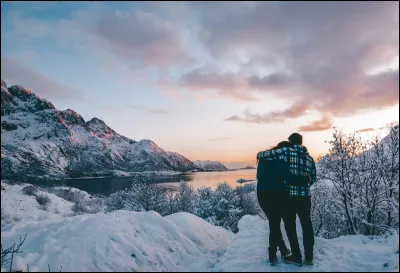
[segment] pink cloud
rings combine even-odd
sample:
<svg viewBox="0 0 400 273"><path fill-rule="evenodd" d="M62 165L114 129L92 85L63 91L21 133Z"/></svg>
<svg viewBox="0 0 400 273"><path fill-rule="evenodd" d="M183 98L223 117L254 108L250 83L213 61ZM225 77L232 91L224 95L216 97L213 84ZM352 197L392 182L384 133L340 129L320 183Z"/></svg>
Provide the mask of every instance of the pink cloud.
<svg viewBox="0 0 400 273"><path fill-rule="evenodd" d="M96 23L93 32L100 44L97 44L104 47L115 55L121 61L125 63L130 62L134 66L149 66L158 67L172 65L182 65L191 63L192 60L187 50L187 42L182 27L153 14L139 11L129 12L118 12L103 14Z"/></svg>
<svg viewBox="0 0 400 273"><path fill-rule="evenodd" d="M373 128L365 128L363 129L358 130L355 132L360 133L362 133L374 131L376 130Z"/></svg>
<svg viewBox="0 0 400 273"><path fill-rule="evenodd" d="M332 127L332 123L330 118L326 116L325 115L322 119L313 121L309 125L305 125L298 128L299 132L303 132L322 131L331 129Z"/></svg>
<svg viewBox="0 0 400 273"><path fill-rule="evenodd" d="M206 73L199 68L182 76L178 83L184 84L186 88L194 90L211 89L226 97L244 98L255 97L260 93L270 93L285 99L290 98L299 108L307 110L317 110L321 115L348 116L360 112L391 106L398 104L399 70L373 75L366 73L373 68L381 66L397 57L399 53L399 5L395 2L259 2L242 12L232 12L213 20L202 20L205 33L202 37L205 47L218 63L228 59L239 66L239 71L234 74L227 74L220 71L215 71ZM280 112L256 114L249 112L227 118L229 120L264 123L281 121L303 114L288 108ZM304 129L325 128L330 123L325 119L314 123L312 127L304 126ZM271 71L269 75L261 76L250 73L252 67ZM243 55L247 56L244 61L239 56ZM209 18L205 13L204 18Z"/></svg>

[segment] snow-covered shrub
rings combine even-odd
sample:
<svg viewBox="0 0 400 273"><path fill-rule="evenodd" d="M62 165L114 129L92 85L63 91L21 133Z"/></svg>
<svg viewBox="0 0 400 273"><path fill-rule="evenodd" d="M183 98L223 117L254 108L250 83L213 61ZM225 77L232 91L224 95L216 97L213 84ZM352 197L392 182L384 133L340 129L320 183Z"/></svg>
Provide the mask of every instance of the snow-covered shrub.
<svg viewBox="0 0 400 273"><path fill-rule="evenodd" d="M74 190L71 188L68 189L55 187L56 188L49 188L48 191L49 192L54 194L59 197L64 199L65 200L73 203L77 203L78 202L86 197L84 193L80 191Z"/></svg>
<svg viewBox="0 0 400 273"><path fill-rule="evenodd" d="M90 196L84 192L70 188L66 189L64 188L55 187L47 189L49 193L50 192L61 198L74 204L72 208L74 214L78 214L95 213L102 211L104 203L104 198L100 197L96 197Z"/></svg>
<svg viewBox="0 0 400 273"><path fill-rule="evenodd" d="M108 212L121 209L140 211L146 211L153 210L164 216L179 212L187 212L192 213L204 219L210 223L224 227L234 232L238 232L237 225L239 220L246 214L255 215L261 213L254 190L255 186L249 187L238 187L234 189L226 183L219 184L214 191L208 187L195 190L188 183L181 183L177 191L173 191L151 184L140 183L132 185L131 189L115 192L105 199L105 211Z"/></svg>
<svg viewBox="0 0 400 273"><path fill-rule="evenodd" d="M148 211L153 210L161 214L161 215L165 215L165 211L167 206L167 199L165 193L166 190L154 184L149 184L139 183L133 185L127 192L125 204L125 209L129 210L142 211Z"/></svg>
<svg viewBox="0 0 400 273"><path fill-rule="evenodd" d="M166 195L166 190L158 186L153 184L139 183L132 185L130 189L122 191L117 192L111 195L105 200L106 209L104 209L108 212L119 209L123 209L137 211L145 211L154 210L162 215L166 215L168 201Z"/></svg>
<svg viewBox="0 0 400 273"><path fill-rule="evenodd" d="M235 192L238 196L238 207L240 207L243 211L243 215L257 215L261 213L262 211L259 205L257 197L255 190L255 188L250 185L246 185L244 186L235 188Z"/></svg>
<svg viewBox="0 0 400 273"><path fill-rule="evenodd" d="M170 208L172 207L174 212L170 211L170 212L174 213L175 212L184 212L193 213L195 209L195 201L197 197L197 196L193 187L183 182L184 183L180 183L178 190L175 194L171 195L170 196L169 201L168 199Z"/></svg>
<svg viewBox="0 0 400 273"><path fill-rule="evenodd" d="M38 191L38 187L37 187L33 185L29 185L25 186L22 190L22 191L25 195L32 196L36 195L37 191Z"/></svg>
<svg viewBox="0 0 400 273"><path fill-rule="evenodd" d="M226 183L223 183L218 185L214 191L209 187L204 187L200 188L196 191L196 195L194 207L194 214L204 219L212 224L222 226L234 232L238 232L237 225L239 220L246 214L253 215L261 215L262 211L258 204L254 185L246 185L237 187L234 189Z"/></svg>
<svg viewBox="0 0 400 273"><path fill-rule="evenodd" d="M214 215L213 198L213 192L211 188L212 187L202 187L198 189L197 190L197 197L195 200L195 205L194 214L202 218L211 223L215 223Z"/></svg>
<svg viewBox="0 0 400 273"><path fill-rule="evenodd" d="M117 210L121 210L125 208L125 202L127 198L127 190L121 190L112 194L106 198L104 202L105 208L105 212L109 212Z"/></svg>
<svg viewBox="0 0 400 273"><path fill-rule="evenodd" d="M251 183L243 185L241 187L244 193L248 193L255 192L257 187L257 183Z"/></svg>
<svg viewBox="0 0 400 273"><path fill-rule="evenodd" d="M47 209L50 202L51 201L49 197L44 195L36 195L36 200L43 210L46 210Z"/></svg>
<svg viewBox="0 0 400 273"><path fill-rule="evenodd" d="M100 197L93 197L89 199L81 199L76 202L75 203L72 208L73 212L76 214L92 214L97 213L103 210L104 203L104 199Z"/></svg>
<svg viewBox="0 0 400 273"><path fill-rule="evenodd" d="M324 184L317 182L311 192L311 214L313 227L315 236L318 236L329 239L331 238L335 238L339 236L347 234L347 228L344 214L342 209L340 209L340 203L337 197L333 188Z"/></svg>
<svg viewBox="0 0 400 273"><path fill-rule="evenodd" d="M217 187L213 195L213 202L214 212L216 224L228 229L234 232L238 232L237 224L240 219L243 215L243 209L240 205L239 197L235 191L226 183L220 183Z"/></svg>

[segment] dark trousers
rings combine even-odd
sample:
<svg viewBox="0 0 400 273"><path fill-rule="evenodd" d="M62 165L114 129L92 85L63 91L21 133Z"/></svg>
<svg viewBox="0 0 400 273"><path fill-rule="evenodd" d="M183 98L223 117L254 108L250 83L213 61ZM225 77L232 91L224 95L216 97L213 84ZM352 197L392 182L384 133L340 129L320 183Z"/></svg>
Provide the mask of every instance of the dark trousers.
<svg viewBox="0 0 400 273"><path fill-rule="evenodd" d="M292 254L295 256L301 256L301 252L299 246L296 230L296 214L299 217L302 228L303 234L303 242L305 255L313 254L314 239L314 235L312 223L311 218L311 197L286 196L285 212L283 213L285 228L290 243Z"/></svg>
<svg viewBox="0 0 400 273"><path fill-rule="evenodd" d="M269 238L270 251L276 253L278 246L281 252L286 250L286 246L281 233L280 225L282 217L282 207L285 197L286 193L283 191L261 190L257 190L257 195L260 206L268 218L270 231Z"/></svg>

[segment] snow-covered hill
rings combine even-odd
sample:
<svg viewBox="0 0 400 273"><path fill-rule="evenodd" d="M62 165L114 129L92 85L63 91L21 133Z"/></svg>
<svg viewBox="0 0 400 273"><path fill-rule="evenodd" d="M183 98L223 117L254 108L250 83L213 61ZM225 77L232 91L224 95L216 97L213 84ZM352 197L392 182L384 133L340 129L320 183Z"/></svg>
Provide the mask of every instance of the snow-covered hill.
<svg viewBox="0 0 400 273"><path fill-rule="evenodd" d="M209 161L211 160L203 161L198 160L194 161L194 164L200 168L206 171L228 171L229 169L221 163L218 161Z"/></svg>
<svg viewBox="0 0 400 273"><path fill-rule="evenodd" d="M2 188L1 195L1 225L19 222L48 220L62 219L73 215L72 208L74 204L51 193L37 189L34 195L23 194L23 189L28 186L33 186L30 184L18 184L12 185L4 183L1 183ZM36 199L36 196L46 196L49 200L49 205L44 209L39 204Z"/></svg>
<svg viewBox="0 0 400 273"><path fill-rule="evenodd" d="M20 179L33 178L57 178L111 174L118 173L118 171L129 172L156 171L189 171L199 169L195 164L180 154L165 151L150 140L135 141L119 134L109 127L101 120L96 118L86 121L77 113L70 109L63 111L57 110L52 103L38 97L30 90L21 86L14 86L8 87L2 79L1 87L1 178L16 178Z"/></svg>
<svg viewBox="0 0 400 273"><path fill-rule="evenodd" d="M216 227L191 214L179 213L163 217L154 212L115 211L107 214L82 215L64 219L20 223L3 227L1 233L3 247L19 241L20 236L28 235L20 253L14 258L13 269L26 271L29 264L29 271L47 271L49 265L52 271L125 271L133 272L142 271L175 271L220 272L317 271L345 272L354 271L367 272L374 271L398 271L398 233L387 237L377 237L373 239L363 236L344 236L331 240L316 238L315 247L315 265L299 267L285 264L281 261L273 268L267 261L267 252L269 232L268 222L257 216L244 216L239 223L239 232L234 234L220 227ZM301 235L298 241L302 242Z"/></svg>

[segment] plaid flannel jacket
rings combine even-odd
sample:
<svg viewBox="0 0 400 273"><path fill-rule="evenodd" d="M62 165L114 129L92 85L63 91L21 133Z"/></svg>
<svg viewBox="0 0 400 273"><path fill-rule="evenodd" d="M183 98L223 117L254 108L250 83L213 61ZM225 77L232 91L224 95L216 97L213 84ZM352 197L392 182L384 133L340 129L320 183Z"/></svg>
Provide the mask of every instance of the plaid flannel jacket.
<svg viewBox="0 0 400 273"><path fill-rule="evenodd" d="M279 149L271 150L264 151L257 154L257 160L266 160L281 159L289 163L290 172L294 175L298 175L309 176L311 177L310 181L308 185L297 186L293 185L287 185L287 189L290 196L310 196L310 186L315 183L316 179L316 169L314 161L308 153L307 148L301 145L296 144L291 147L284 147Z"/></svg>

